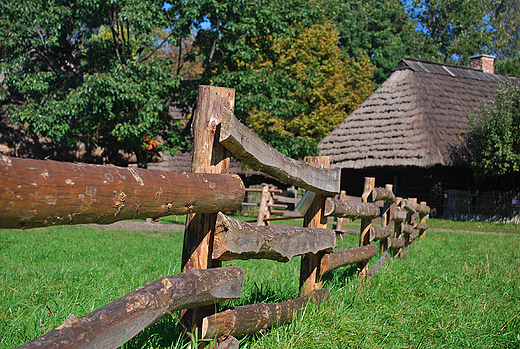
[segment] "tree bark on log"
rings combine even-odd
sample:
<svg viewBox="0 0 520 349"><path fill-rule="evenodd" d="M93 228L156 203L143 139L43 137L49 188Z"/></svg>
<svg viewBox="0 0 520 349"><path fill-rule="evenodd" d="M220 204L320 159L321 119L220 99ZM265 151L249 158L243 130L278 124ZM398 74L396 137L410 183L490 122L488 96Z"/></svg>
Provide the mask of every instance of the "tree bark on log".
<svg viewBox="0 0 520 349"><path fill-rule="evenodd" d="M401 248L405 246L406 239L404 237L401 237L397 238L389 238L388 241L388 248L397 249L397 248Z"/></svg>
<svg viewBox="0 0 520 349"><path fill-rule="evenodd" d="M391 204L395 202L395 197L394 193L390 190L386 188L374 188L371 193L371 202L374 202L382 200Z"/></svg>
<svg viewBox="0 0 520 349"><path fill-rule="evenodd" d="M370 228L370 234L369 241L371 242L379 240L386 238L390 236L392 232L392 228L390 225L383 227L379 227L372 225Z"/></svg>
<svg viewBox="0 0 520 349"><path fill-rule="evenodd" d="M225 108L223 114L220 138L220 143L224 145L234 156L254 169L272 176L287 184L296 186L310 191L327 195L333 195L340 192L340 173L339 169L332 170L316 168L303 161L294 160L287 157L265 143L255 134L245 126L238 121L230 110Z"/></svg>
<svg viewBox="0 0 520 349"><path fill-rule="evenodd" d="M357 263L368 260L377 254L377 247L374 245L367 245L355 248L345 249L334 251L326 254L322 257L321 262L320 270L322 275L329 271L345 266Z"/></svg>
<svg viewBox="0 0 520 349"><path fill-rule="evenodd" d="M91 223L106 224L118 221L139 218L157 218L173 214L182 215L194 212L217 212L221 210L233 210L240 207L245 195L245 187L237 175L188 174L100 165L68 163L46 160L21 159L0 155L0 228L15 229L55 225L86 224Z"/></svg>
<svg viewBox="0 0 520 349"><path fill-rule="evenodd" d="M391 259L391 256L386 250L383 254L369 271L369 276L371 277L375 276L384 265L385 263Z"/></svg>
<svg viewBox="0 0 520 349"><path fill-rule="evenodd" d="M401 232L407 234L412 234L414 230L414 225L410 224L403 223L401 226Z"/></svg>
<svg viewBox="0 0 520 349"><path fill-rule="evenodd" d="M193 123L193 146L192 173L212 173L225 174L229 173L230 153L218 141L221 127L222 111L226 108L233 110L235 102L235 89L207 86L199 86L199 92L196 112ZM212 260L213 244L217 213L199 213L187 215L182 256L182 272L192 268L199 269L207 269L221 266L221 261ZM203 318L215 312L214 307L200 307L181 312L181 323L190 332L201 326Z"/></svg>
<svg viewBox="0 0 520 349"><path fill-rule="evenodd" d="M300 269L300 295L304 296L313 291L321 288L321 274L320 269L321 259L324 253L323 251L318 251L320 252L302 255ZM323 229L327 228L327 218L324 214L324 209L326 196L322 194L316 194L310 206L304 215L304 226L308 228L319 228ZM317 156L313 157L306 157L305 160L313 167L327 169L330 167L330 158L327 156Z"/></svg>
<svg viewBox="0 0 520 349"><path fill-rule="evenodd" d="M312 292L305 296L296 299L281 303L262 303L244 306L238 306L210 316L203 319L202 333L202 337L206 339L211 339L215 338L220 339L229 336L238 336L250 333L257 333L271 327L288 323L292 321L296 315L298 311L305 307L310 301L319 305L322 301L330 299L330 292L326 289L321 289Z"/></svg>
<svg viewBox="0 0 520 349"><path fill-rule="evenodd" d="M359 246L370 245L370 232L372 225L372 218L362 218L361 221ZM370 195L373 190L375 186L375 177L365 177L364 182L364 188L362 198L363 203L368 203ZM359 271L357 275L361 278L368 276L368 259L360 262L357 266ZM378 217L379 215L379 207L378 209Z"/></svg>
<svg viewBox="0 0 520 349"><path fill-rule="evenodd" d="M213 253L212 258L224 261L236 259L268 259L283 262L287 262L295 256L310 253L316 254L322 251L330 251L336 247L336 233L331 229L298 227L294 226L278 227L268 226L256 226L243 221L235 220L219 212L217 219Z"/></svg>
<svg viewBox="0 0 520 349"><path fill-rule="evenodd" d="M402 222L406 221L407 217L407 212L405 209L396 207L394 211L394 213L391 219L396 222Z"/></svg>
<svg viewBox="0 0 520 349"><path fill-rule="evenodd" d="M26 344L19 347L19 349L40 348L67 348L71 349L82 348L118 348L141 331L163 317L181 309L213 304L227 301L241 297L244 272L241 268L233 266L209 270L199 270L195 269L179 274L150 282L113 302L81 318L70 317L62 326Z"/></svg>
<svg viewBox="0 0 520 349"><path fill-rule="evenodd" d="M408 239L410 244L412 242L419 236L419 231L415 229L414 229L412 233L410 234Z"/></svg>
<svg viewBox="0 0 520 349"><path fill-rule="evenodd" d="M427 224L419 223L418 222L416 229L420 231L421 232L422 232L428 229L428 225Z"/></svg>
<svg viewBox="0 0 520 349"><path fill-rule="evenodd" d="M324 212L325 216L331 216L343 218L358 219L372 219L378 217L380 214L380 208L376 205L372 203L360 202L352 202L344 201L334 198L330 197L325 200L325 208Z"/></svg>

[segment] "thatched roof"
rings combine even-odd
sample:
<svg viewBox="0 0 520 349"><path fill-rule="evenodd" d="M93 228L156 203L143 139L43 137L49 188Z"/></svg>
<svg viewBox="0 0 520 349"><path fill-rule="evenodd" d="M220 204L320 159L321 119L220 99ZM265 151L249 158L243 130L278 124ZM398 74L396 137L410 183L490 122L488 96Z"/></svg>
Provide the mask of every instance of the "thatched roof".
<svg viewBox="0 0 520 349"><path fill-rule="evenodd" d="M387 81L335 129L318 144L322 155L329 155L334 166L344 168L360 169L364 168L413 166L428 168L437 165L451 166L459 164L461 147L460 136L466 132L468 113L480 110L481 102L494 97L497 84L507 82L508 76L499 74L487 73L479 70L406 58L400 61Z"/></svg>

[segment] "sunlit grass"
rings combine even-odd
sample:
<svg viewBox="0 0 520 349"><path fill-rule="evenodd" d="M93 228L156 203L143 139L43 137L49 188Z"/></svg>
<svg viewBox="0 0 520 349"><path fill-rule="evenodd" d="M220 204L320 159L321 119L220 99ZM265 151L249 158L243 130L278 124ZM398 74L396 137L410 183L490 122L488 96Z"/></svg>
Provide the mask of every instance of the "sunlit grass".
<svg viewBox="0 0 520 349"><path fill-rule="evenodd" d="M324 286L331 290L332 303L309 307L291 324L277 327L263 333L241 337L241 348L424 348L437 347L460 348L520 348L520 237L515 226L493 223L459 222L429 220L430 229L403 260L393 260L374 278L367 282L355 278L355 267L340 268L324 276ZM57 327L72 313L80 317L116 299L149 281L180 272L183 232L129 232L82 226L65 226L21 231L0 229L0 348L13 348L29 341ZM222 306L285 301L298 296L300 258L295 258L287 263L259 260L226 262L242 267L246 273L242 298ZM124 348L182 348L184 344L176 332L177 320L174 316L165 318L128 343ZM357 247L358 235L347 235L338 241L338 248ZM481 235L438 231L451 228L455 230L490 231L512 235ZM349 224L356 228L358 220Z"/></svg>

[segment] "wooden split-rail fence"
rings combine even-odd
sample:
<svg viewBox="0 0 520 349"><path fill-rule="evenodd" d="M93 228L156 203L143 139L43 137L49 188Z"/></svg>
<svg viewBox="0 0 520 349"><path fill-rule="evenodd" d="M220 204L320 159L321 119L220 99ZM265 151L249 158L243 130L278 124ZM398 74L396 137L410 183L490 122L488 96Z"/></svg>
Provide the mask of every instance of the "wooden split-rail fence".
<svg viewBox="0 0 520 349"><path fill-rule="evenodd" d="M375 188L375 178L366 178L362 202L350 202L333 197L340 192L340 169L329 169L329 157L312 157L300 162L286 157L263 142L233 116L234 90L200 85L197 111L194 121L194 152L191 173L177 173L108 166L21 159L0 155L0 228L21 229L45 226L94 223L106 224L121 220L140 218L157 218L168 215L187 215L182 260L182 273L150 282L113 302L81 318L71 316L57 328L19 348L117 348L159 319L175 311L181 311L181 322L190 330L198 328L203 338L215 339L219 348L239 348L235 336L257 332L275 325L290 322L298 311L310 301L318 303L330 297L328 291L320 287L323 273L344 266L357 263L360 277L373 276L391 255L403 256L413 241L427 229L425 218L429 211L425 203L417 204L416 200L396 198L390 187ZM303 227L292 226L280 227L254 225L228 217L223 212L236 210L244 201L245 189L240 177L228 174L230 154L248 165L288 184L308 190ZM244 270L235 266L222 267L222 260L265 258L285 263L296 256L301 256L300 288L301 298L282 303L239 306L215 314L215 304L241 297ZM361 220L360 247L336 251L336 232L327 228L327 216ZM381 241L382 256L371 270L367 261L378 253L378 247L371 243ZM371 224L375 217L382 217L380 227Z"/></svg>

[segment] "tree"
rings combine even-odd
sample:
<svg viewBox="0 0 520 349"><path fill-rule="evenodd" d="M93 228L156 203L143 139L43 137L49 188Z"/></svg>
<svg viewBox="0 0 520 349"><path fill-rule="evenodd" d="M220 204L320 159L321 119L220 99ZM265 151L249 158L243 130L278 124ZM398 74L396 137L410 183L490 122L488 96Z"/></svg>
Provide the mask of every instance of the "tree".
<svg viewBox="0 0 520 349"><path fill-rule="evenodd" d="M308 27L301 23L294 23L296 35L287 35L271 39L268 45L273 53L269 55L258 55L256 61L248 63L238 61L236 66L244 68L219 76L224 81L232 81L243 96L237 108L237 112L245 123L265 141L290 157L299 158L310 155L317 155L317 143L337 126L360 104L373 92L372 76L373 67L365 56L355 59L342 59L342 54L338 44L339 34L333 23L329 21L315 23Z"/></svg>
<svg viewBox="0 0 520 349"><path fill-rule="evenodd" d="M493 53L500 59L517 58L520 51L520 1L516 0L494 0L491 5L491 24L494 29L493 44L494 48Z"/></svg>
<svg viewBox="0 0 520 349"><path fill-rule="evenodd" d="M445 63L460 64L469 64L469 57L481 53L491 53L493 32L491 25L490 6L491 0L484 0L477 3L465 0L413 0L408 10L411 14L411 18L417 21L423 36L423 42L418 51L420 58L429 59Z"/></svg>
<svg viewBox="0 0 520 349"><path fill-rule="evenodd" d="M167 16L162 3L154 1L126 0L113 1L105 0L94 1L82 0L38 0L22 3L12 0L6 0L0 6L0 41L3 45L0 55L0 68L4 73L10 102L5 108L9 118L14 122L28 125L28 131L58 141L66 141L73 146L81 138L89 148L102 143L114 154L121 150L133 151L137 155L139 167L146 167L146 155L143 149L150 145L149 139L161 138L165 146L173 148L183 143L178 130L169 113L169 105L175 95L179 80L168 68L168 61L154 54L160 46L182 32ZM157 35L157 28L164 29L170 27L170 32L163 41Z"/></svg>
<svg viewBox="0 0 520 349"><path fill-rule="evenodd" d="M468 121L467 145L470 152L470 163L476 174L481 178L516 174L520 173L520 87L517 79L510 79L505 86L498 86L495 101L489 101L483 104L481 114L470 114Z"/></svg>
<svg viewBox="0 0 520 349"><path fill-rule="evenodd" d="M331 4L331 10L340 33L340 46L347 57L356 57L360 55L365 55L369 57L371 63L375 66L374 79L376 85L382 84L389 76L393 67L403 58L415 55L415 48L419 45L421 38L419 33L415 31L415 22L411 21L400 0L349 0Z"/></svg>

